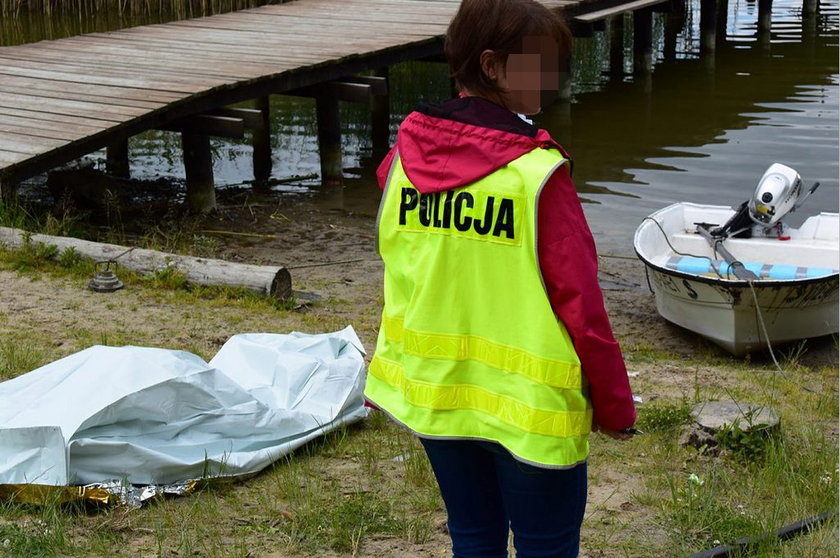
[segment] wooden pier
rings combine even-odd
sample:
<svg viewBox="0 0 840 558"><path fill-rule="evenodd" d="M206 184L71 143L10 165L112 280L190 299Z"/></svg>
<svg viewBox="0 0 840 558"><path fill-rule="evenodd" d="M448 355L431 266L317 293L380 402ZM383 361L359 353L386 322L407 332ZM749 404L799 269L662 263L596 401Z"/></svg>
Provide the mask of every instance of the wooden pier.
<svg viewBox="0 0 840 558"><path fill-rule="evenodd" d="M207 211L216 205L209 137L241 138L250 129L254 147L254 176L259 180L271 176L268 96L277 94L315 97L323 184L341 181L341 141L338 102L371 100L374 150L387 148L389 122L387 68L408 60L441 59L443 34L460 0L296 0L281 4L215 16L0 48L0 189L5 197L13 195L19 182L100 149L107 148L107 171L117 176L128 177L128 138L152 128L181 132L187 181L187 206L194 211ZM670 7L675 0L542 0L548 7L561 11L579 32L594 28L618 14L633 10L636 71L650 71L651 10ZM252 109L228 108L230 104L253 101Z"/></svg>

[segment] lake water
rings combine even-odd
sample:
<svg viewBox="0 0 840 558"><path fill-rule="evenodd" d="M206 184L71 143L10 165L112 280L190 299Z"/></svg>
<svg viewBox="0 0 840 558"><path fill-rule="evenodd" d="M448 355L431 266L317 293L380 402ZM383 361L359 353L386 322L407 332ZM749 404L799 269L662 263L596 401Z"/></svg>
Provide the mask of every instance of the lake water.
<svg viewBox="0 0 840 558"><path fill-rule="evenodd" d="M729 0L726 29L713 55L700 54L699 1L689 1L672 49L667 48L666 14L656 14L654 27L655 65L650 75L632 75L629 38L623 72L610 72L607 35L602 32L577 40L573 70L573 100L569 103L555 103L535 119L573 155L576 183L601 252L632 255L632 234L643 216L674 201L735 205L749 198L766 167L778 161L797 169L807 186L819 180L821 187L789 222L796 226L809 212L838 210L838 0L820 0L816 15L802 18L802 0L774 0L770 32L758 31L758 2ZM313 100L276 96L272 98L274 178L304 177L275 188L290 195L322 196L335 204L336 192L321 193L316 176L319 170ZM374 173L378 161L372 159L367 106L343 104L345 186L338 198L345 209L374 216L378 199ZM392 130L419 101L439 101L449 96L449 81L444 64L410 63L391 68ZM139 178L169 177L176 182L184 180L178 135L163 132L149 132L131 140L132 176ZM219 187L242 185L252 178L250 147L247 142L214 141L216 182ZM73 21L50 25L17 20L11 34L9 20L0 23L7 31L0 38L9 43L73 33ZM120 26L116 23L100 23L98 28Z"/></svg>
<svg viewBox="0 0 840 558"><path fill-rule="evenodd" d="M595 202L584 206L601 250L632 253L632 234L641 219L652 211L678 200L734 206L750 197L766 167L778 161L797 169L807 186L819 180L821 187L787 222L796 226L809 212L838 211L838 91L837 2L821 4L818 17L802 25L801 2L773 2L773 25L768 37L756 33L757 3L730 2L726 42L718 47L713 57L698 56L699 30L688 23L678 43L676 58L658 63L649 79L621 80L602 83L596 89L576 96L568 117L560 114L561 106L548 111L542 122L566 145L576 160L575 171L582 197ZM699 7L695 4L687 20L699 23Z"/></svg>

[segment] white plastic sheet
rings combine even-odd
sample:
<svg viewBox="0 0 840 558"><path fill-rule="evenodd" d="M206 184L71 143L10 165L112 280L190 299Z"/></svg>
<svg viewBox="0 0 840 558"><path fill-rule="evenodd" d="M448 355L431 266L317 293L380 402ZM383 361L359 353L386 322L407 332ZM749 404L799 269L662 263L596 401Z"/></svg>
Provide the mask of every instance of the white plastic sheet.
<svg viewBox="0 0 840 558"><path fill-rule="evenodd" d="M362 395L364 376L363 347L351 326L339 332L317 335L243 334L232 337L209 363L188 352L144 347L92 347L0 384L0 484L82 485L116 480L132 485L162 485L193 479L243 475L257 472L282 456L327 431L366 416Z"/></svg>

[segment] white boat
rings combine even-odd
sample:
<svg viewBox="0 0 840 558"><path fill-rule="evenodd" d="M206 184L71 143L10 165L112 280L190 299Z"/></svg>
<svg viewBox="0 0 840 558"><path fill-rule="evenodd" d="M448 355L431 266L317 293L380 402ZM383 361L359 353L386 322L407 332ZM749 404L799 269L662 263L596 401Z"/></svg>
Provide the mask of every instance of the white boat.
<svg viewBox="0 0 840 558"><path fill-rule="evenodd" d="M657 310L665 319L703 336L739 356L775 345L838 332L838 270L840 266L840 221L837 213L822 213L810 217L797 229L785 227L781 236L760 236L749 238L724 237L716 245L698 231L701 223L720 228L732 219L737 210L725 206L703 205L683 202L671 205L653 213L640 224L634 236L634 250L645 265L649 284L655 296ZM741 279L734 274L740 264L755 275L750 279ZM729 259L721 256L728 250Z"/></svg>

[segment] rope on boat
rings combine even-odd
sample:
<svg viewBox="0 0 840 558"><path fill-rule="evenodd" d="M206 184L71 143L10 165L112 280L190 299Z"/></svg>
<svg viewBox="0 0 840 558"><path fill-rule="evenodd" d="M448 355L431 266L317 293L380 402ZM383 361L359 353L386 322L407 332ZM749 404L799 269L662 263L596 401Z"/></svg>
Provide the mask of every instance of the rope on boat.
<svg viewBox="0 0 840 558"><path fill-rule="evenodd" d="M770 342L766 327L753 284L752 280L747 281L747 282L751 291L758 320L767 345L768 350L773 361L777 369L784 374L784 372L776 358Z"/></svg>
<svg viewBox="0 0 840 558"><path fill-rule="evenodd" d="M782 368L777 359L770 343L769 337L763 317L753 285L753 280L747 281L751 291L758 320L769 352L778 372L788 381L806 391L813 393L816 391L813 388L809 387L789 376L786 371Z"/></svg>

